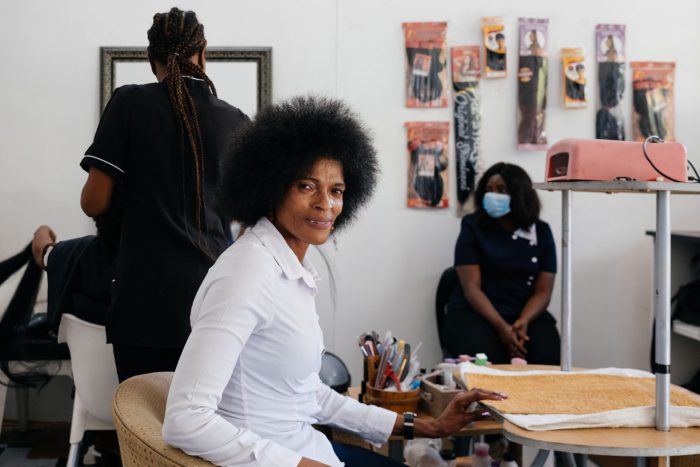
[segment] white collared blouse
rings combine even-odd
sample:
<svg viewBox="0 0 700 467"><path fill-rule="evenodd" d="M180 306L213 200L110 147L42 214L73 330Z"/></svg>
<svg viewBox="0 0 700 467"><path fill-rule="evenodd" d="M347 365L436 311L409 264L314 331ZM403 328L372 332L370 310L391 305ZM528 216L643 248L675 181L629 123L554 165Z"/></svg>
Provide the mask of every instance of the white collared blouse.
<svg viewBox="0 0 700 467"><path fill-rule="evenodd" d="M318 375L324 346L315 306L317 272L306 257L302 264L270 221L264 217L223 253L207 274L194 300L191 315L192 331L177 367L169 393L163 430L165 442L218 465L296 466L303 456L334 466L342 466L326 437L311 426L315 423L333 425L359 434L372 443L383 443L388 439L396 419L395 413L373 406L368 406L338 394L321 382Z"/></svg>

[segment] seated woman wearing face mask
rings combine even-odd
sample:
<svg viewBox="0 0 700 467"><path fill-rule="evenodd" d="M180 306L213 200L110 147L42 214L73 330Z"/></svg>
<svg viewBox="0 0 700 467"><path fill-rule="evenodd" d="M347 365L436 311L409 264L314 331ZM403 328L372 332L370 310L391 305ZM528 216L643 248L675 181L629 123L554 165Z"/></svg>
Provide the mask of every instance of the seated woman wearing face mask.
<svg viewBox="0 0 700 467"><path fill-rule="evenodd" d="M455 250L455 266L461 286L451 294L442 330L444 348L452 355L486 353L492 363L509 363L512 357L525 358L529 363L548 364L560 364L560 341L555 319L546 309L550 301L556 272L556 253L553 238L549 225L539 219L540 203L528 174L519 166L501 162L490 167L479 181L475 194L476 212L463 218Z"/></svg>

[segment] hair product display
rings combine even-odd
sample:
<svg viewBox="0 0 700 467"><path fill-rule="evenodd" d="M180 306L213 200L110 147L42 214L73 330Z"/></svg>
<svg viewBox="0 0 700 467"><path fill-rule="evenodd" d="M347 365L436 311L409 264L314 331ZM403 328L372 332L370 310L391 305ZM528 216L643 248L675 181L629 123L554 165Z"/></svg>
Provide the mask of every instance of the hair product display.
<svg viewBox="0 0 700 467"><path fill-rule="evenodd" d="M585 62L582 48L562 48L562 68L564 107L568 109L587 108L586 87L587 82Z"/></svg>
<svg viewBox="0 0 700 467"><path fill-rule="evenodd" d="M633 81L633 118L634 140L643 141L651 135L656 135L666 141L675 141L674 120L674 92L675 62L631 62Z"/></svg>
<svg viewBox="0 0 700 467"><path fill-rule="evenodd" d="M484 53L485 60L484 67L484 78L503 78L507 76L506 59L505 26L501 17L486 17L482 19L482 30Z"/></svg>
<svg viewBox="0 0 700 467"><path fill-rule="evenodd" d="M407 142L409 166L408 175L408 208L445 208L449 207L448 198L448 179L446 170L448 165L448 158L449 122L406 122L405 126L407 130Z"/></svg>
<svg viewBox="0 0 700 467"><path fill-rule="evenodd" d="M519 109L519 116L517 134L518 149L529 150L537 150L546 149L547 141L545 129L545 119L547 76L547 59L548 19L520 18L519 23L518 105Z"/></svg>
<svg viewBox="0 0 700 467"><path fill-rule="evenodd" d="M446 38L447 22L423 22L421 23L403 23L405 36L406 58L406 106L412 108L448 107L447 90L447 56Z"/></svg>
<svg viewBox="0 0 700 467"><path fill-rule="evenodd" d="M480 150L481 112L481 100L479 88L479 81L480 73L479 46L462 46L451 48L452 70L452 80L455 93L454 99L455 148L457 183L457 200L460 205L464 204L475 187L475 177L477 169L477 162Z"/></svg>
<svg viewBox="0 0 700 467"><path fill-rule="evenodd" d="M596 115L596 139L625 140L624 119L624 113L621 106L625 84L625 26L616 24L598 24L595 32L596 48L596 58L598 65L599 109Z"/></svg>

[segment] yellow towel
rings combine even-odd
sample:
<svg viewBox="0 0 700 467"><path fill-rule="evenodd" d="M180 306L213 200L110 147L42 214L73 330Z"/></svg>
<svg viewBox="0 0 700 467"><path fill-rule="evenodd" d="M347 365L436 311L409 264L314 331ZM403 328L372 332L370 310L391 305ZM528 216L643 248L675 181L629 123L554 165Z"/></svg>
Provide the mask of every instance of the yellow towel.
<svg viewBox="0 0 700 467"><path fill-rule="evenodd" d="M588 414L632 407L655 406L655 378L647 378L593 374L573 374L561 373L546 375L501 376L470 373L463 373L468 388L476 387L498 391L508 394L509 398L503 401L482 401L503 413L516 414ZM671 385L671 405L696 407L700 407L700 397L686 390Z"/></svg>

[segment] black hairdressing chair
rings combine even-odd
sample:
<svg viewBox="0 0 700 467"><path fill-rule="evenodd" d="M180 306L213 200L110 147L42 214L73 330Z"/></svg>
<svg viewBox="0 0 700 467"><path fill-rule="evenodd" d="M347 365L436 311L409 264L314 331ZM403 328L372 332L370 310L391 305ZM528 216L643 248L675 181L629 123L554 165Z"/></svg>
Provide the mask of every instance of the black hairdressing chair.
<svg viewBox="0 0 700 467"><path fill-rule="evenodd" d="M449 298L455 289L461 287L457 273L454 267L448 267L442 274L438 284L435 303L436 321L440 345L442 352L444 358L455 358L446 348L443 340L442 331L443 324L446 313L446 308Z"/></svg>
<svg viewBox="0 0 700 467"><path fill-rule="evenodd" d="M319 376L322 382L329 386L337 392L342 393L346 393L351 383L351 376L345 363L336 355L327 351L322 356L322 361Z"/></svg>
<svg viewBox="0 0 700 467"><path fill-rule="evenodd" d="M33 314L42 274L41 270L32 259L31 244L22 251L9 259L0 262L0 285L12 275L26 265L23 275L0 321L0 385L0 425L3 417L6 392L8 386L19 388L18 397L25 407L20 404L19 423L20 430L26 428L27 387L42 387L54 376L36 367L41 362L71 359L66 344L58 344L56 337L49 332L49 326L45 314ZM34 362L38 364L26 365L32 369L15 371L18 362Z"/></svg>

